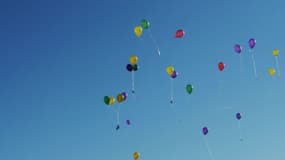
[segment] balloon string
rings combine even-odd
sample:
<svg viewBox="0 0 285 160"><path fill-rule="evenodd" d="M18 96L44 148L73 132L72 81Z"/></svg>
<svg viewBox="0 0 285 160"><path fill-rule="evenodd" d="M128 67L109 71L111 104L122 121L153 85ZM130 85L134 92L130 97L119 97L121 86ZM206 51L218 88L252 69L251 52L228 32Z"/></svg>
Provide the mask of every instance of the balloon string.
<svg viewBox="0 0 285 160"><path fill-rule="evenodd" d="M252 59L253 65L254 73L256 80L258 77L257 76L256 65L254 55L252 52L251 56L252 54Z"/></svg>
<svg viewBox="0 0 285 160"><path fill-rule="evenodd" d="M148 32L149 30L149 34L151 39L155 46L157 52L160 57L160 50L155 39L154 38L149 28Z"/></svg>
<svg viewBox="0 0 285 160"><path fill-rule="evenodd" d="M205 135L204 138L204 142L208 152L210 156L211 160L214 160L213 154L207 141Z"/></svg>
<svg viewBox="0 0 285 160"><path fill-rule="evenodd" d="M120 123L120 105L118 106L117 115L117 125L121 124Z"/></svg>
<svg viewBox="0 0 285 160"><path fill-rule="evenodd" d="M240 75L242 72L242 54L238 55L240 56Z"/></svg>
<svg viewBox="0 0 285 160"><path fill-rule="evenodd" d="M132 92L134 95L135 91L135 84L134 75L134 71L132 71Z"/></svg>
<svg viewBox="0 0 285 160"><path fill-rule="evenodd" d="M174 91L173 86L173 79L171 78L170 80L171 86L170 90L171 88L170 92L171 92L170 102L173 103L174 98L173 97L173 89Z"/></svg>
<svg viewBox="0 0 285 160"><path fill-rule="evenodd" d="M280 70L279 65L278 58L279 57L275 56L276 67L277 69L278 75L280 78Z"/></svg>
<svg viewBox="0 0 285 160"><path fill-rule="evenodd" d="M238 120L238 125L240 138L240 141L243 141L242 135L241 126L240 120Z"/></svg>

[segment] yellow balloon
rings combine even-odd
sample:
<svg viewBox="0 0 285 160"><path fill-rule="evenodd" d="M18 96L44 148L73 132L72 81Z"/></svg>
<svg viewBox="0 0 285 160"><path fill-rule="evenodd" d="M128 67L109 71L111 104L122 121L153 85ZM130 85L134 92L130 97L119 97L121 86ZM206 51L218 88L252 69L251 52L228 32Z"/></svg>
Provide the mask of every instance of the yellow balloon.
<svg viewBox="0 0 285 160"><path fill-rule="evenodd" d="M273 49L272 53L274 56L278 56L279 54L279 50L277 49Z"/></svg>
<svg viewBox="0 0 285 160"><path fill-rule="evenodd" d="M117 100L119 103L123 102L123 98L122 94L118 94L117 96Z"/></svg>
<svg viewBox="0 0 285 160"><path fill-rule="evenodd" d="M276 75L275 74L275 69L271 67L268 69L268 73L272 76Z"/></svg>
<svg viewBox="0 0 285 160"><path fill-rule="evenodd" d="M110 98L109 105L113 105L115 102L116 101L114 97L110 96Z"/></svg>
<svg viewBox="0 0 285 160"><path fill-rule="evenodd" d="M134 34L135 33L137 37L141 37L143 30L144 29L140 26L135 26L134 30Z"/></svg>
<svg viewBox="0 0 285 160"><path fill-rule="evenodd" d="M133 156L134 160L137 160L139 158L140 154L138 152L134 152Z"/></svg>
<svg viewBox="0 0 285 160"><path fill-rule="evenodd" d="M172 75L174 71L174 67L172 66L167 66L166 71L169 75Z"/></svg>
<svg viewBox="0 0 285 160"><path fill-rule="evenodd" d="M132 65L137 64L138 58L137 56L133 55L130 57L130 62Z"/></svg>

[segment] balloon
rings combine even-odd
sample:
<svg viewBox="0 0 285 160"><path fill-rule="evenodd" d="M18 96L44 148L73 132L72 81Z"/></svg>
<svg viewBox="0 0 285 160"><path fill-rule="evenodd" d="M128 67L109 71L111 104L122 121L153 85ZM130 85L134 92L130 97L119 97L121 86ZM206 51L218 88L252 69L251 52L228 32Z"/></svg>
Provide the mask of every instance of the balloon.
<svg viewBox="0 0 285 160"><path fill-rule="evenodd" d="M242 47L238 44L237 43L234 47L235 52L237 53L241 53L242 49Z"/></svg>
<svg viewBox="0 0 285 160"><path fill-rule="evenodd" d="M109 105L113 105L115 102L116 101L114 97L110 96L109 99L110 97Z"/></svg>
<svg viewBox="0 0 285 160"><path fill-rule="evenodd" d="M110 101L110 98L108 96L104 96L104 103L107 105L109 105Z"/></svg>
<svg viewBox="0 0 285 160"><path fill-rule="evenodd" d="M133 71L137 71L139 67L137 66L139 65L135 64L131 67L133 67Z"/></svg>
<svg viewBox="0 0 285 160"><path fill-rule="evenodd" d="M249 39L248 43L250 48L251 48L251 49L255 47L256 41L254 38L250 38L252 39Z"/></svg>
<svg viewBox="0 0 285 160"><path fill-rule="evenodd" d="M130 120L126 120L127 125L130 125L131 121L130 123Z"/></svg>
<svg viewBox="0 0 285 160"><path fill-rule="evenodd" d="M135 35L139 38L141 37L143 30L144 29L140 26L135 26L134 31Z"/></svg>
<svg viewBox="0 0 285 160"><path fill-rule="evenodd" d="M172 75L174 71L174 67L172 66L167 66L166 71L170 76Z"/></svg>
<svg viewBox="0 0 285 160"><path fill-rule="evenodd" d="M239 121L241 118L241 114L240 113L236 113L236 117Z"/></svg>
<svg viewBox="0 0 285 160"><path fill-rule="evenodd" d="M137 64L138 58L137 56L133 55L130 57L130 62L132 65Z"/></svg>
<svg viewBox="0 0 285 160"><path fill-rule="evenodd" d="M186 85L186 91L189 93L187 94L191 94L193 89L193 86L191 84L187 84L189 85Z"/></svg>
<svg viewBox="0 0 285 160"><path fill-rule="evenodd" d="M123 102L123 98L122 94L118 94L117 96L117 100L119 103Z"/></svg>
<svg viewBox="0 0 285 160"><path fill-rule="evenodd" d="M221 72L222 70L223 72L225 65L223 62L219 62L218 64L218 68Z"/></svg>
<svg viewBox="0 0 285 160"><path fill-rule="evenodd" d="M149 20L148 22L146 19L144 19L141 21L141 25L144 29L148 29L150 26Z"/></svg>
<svg viewBox="0 0 285 160"><path fill-rule="evenodd" d="M172 75L171 73L171 78L176 78L178 74L176 71L173 71Z"/></svg>
<svg viewBox="0 0 285 160"><path fill-rule="evenodd" d="M118 124L117 123L116 130L119 130L120 129L120 125Z"/></svg>
<svg viewBox="0 0 285 160"><path fill-rule="evenodd" d="M127 64L126 68L130 73L133 69L133 66L131 64Z"/></svg>
<svg viewBox="0 0 285 160"><path fill-rule="evenodd" d="M271 67L268 69L268 73L272 76L276 75L275 74L275 69Z"/></svg>
<svg viewBox="0 0 285 160"><path fill-rule="evenodd" d="M207 127L203 127L203 130L202 131L204 135L207 135L208 133L208 128Z"/></svg>
<svg viewBox="0 0 285 160"><path fill-rule="evenodd" d="M184 30L180 29L176 31L176 33L175 37L178 38L182 38L183 37L185 33Z"/></svg>
<svg viewBox="0 0 285 160"><path fill-rule="evenodd" d="M121 95L122 93L123 101L125 101L128 95L126 92L122 92Z"/></svg>
<svg viewBox="0 0 285 160"><path fill-rule="evenodd" d="M273 49L272 53L274 56L278 56L279 54L279 50L277 49Z"/></svg>
<svg viewBox="0 0 285 160"><path fill-rule="evenodd" d="M140 156L141 155L137 152L134 152L133 155L134 160L137 160Z"/></svg>

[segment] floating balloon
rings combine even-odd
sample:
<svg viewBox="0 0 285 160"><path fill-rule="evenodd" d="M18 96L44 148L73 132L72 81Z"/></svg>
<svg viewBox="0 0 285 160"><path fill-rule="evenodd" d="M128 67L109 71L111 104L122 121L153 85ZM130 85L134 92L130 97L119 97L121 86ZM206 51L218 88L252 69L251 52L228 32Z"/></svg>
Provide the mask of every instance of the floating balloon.
<svg viewBox="0 0 285 160"><path fill-rule="evenodd" d="M130 125L131 124L130 120L126 120L127 125Z"/></svg>
<svg viewBox="0 0 285 160"><path fill-rule="evenodd" d="M280 71L278 59L279 54L279 50L277 49L273 49L272 53L275 58L276 67L278 72L278 76L280 77Z"/></svg>
<svg viewBox="0 0 285 160"><path fill-rule="evenodd" d="M117 123L116 130L119 130L120 129L120 125L118 124Z"/></svg>
<svg viewBox="0 0 285 160"><path fill-rule="evenodd" d="M186 90L188 94L191 94L193 89L193 86L191 84L187 84L189 85L186 85Z"/></svg>
<svg viewBox="0 0 285 160"><path fill-rule="evenodd" d="M122 94L118 94L117 97L117 99L118 103L122 103L123 102L123 98Z"/></svg>
<svg viewBox="0 0 285 160"><path fill-rule="evenodd" d="M141 21L141 25L144 29L148 29L150 26L149 20L148 22L146 19L144 19Z"/></svg>
<svg viewBox="0 0 285 160"><path fill-rule="evenodd" d="M208 128L207 127L203 127L202 132L204 136L204 142L210 157L211 157L212 160L214 160L214 157L210 147L207 140L206 136L208 133Z"/></svg>
<svg viewBox="0 0 285 160"><path fill-rule="evenodd" d="M203 127L202 131L204 135L207 135L208 133L208 128L207 127Z"/></svg>
<svg viewBox="0 0 285 160"><path fill-rule="evenodd" d="M242 49L242 47L238 44L237 43L234 47L234 51L239 54L241 53Z"/></svg>
<svg viewBox="0 0 285 160"><path fill-rule="evenodd" d="M276 75L275 74L275 69L271 67L268 69L268 73L272 76Z"/></svg>
<svg viewBox="0 0 285 160"><path fill-rule="evenodd" d="M125 101L128 95L126 92L122 92L121 95L122 93L123 101Z"/></svg>
<svg viewBox="0 0 285 160"><path fill-rule="evenodd" d="M133 71L137 71L139 67L137 66L139 65L135 64L131 67L133 67Z"/></svg>
<svg viewBox="0 0 285 160"><path fill-rule="evenodd" d="M110 100L109 101L109 105L113 105L115 102L116 101L114 97L110 96L109 98Z"/></svg>
<svg viewBox="0 0 285 160"><path fill-rule="evenodd" d="M133 66L131 64L127 64L126 68L130 73L133 69Z"/></svg>
<svg viewBox="0 0 285 160"><path fill-rule="evenodd" d="M135 35L139 38L141 37L143 30L144 29L140 26L135 26L134 31Z"/></svg>
<svg viewBox="0 0 285 160"><path fill-rule="evenodd" d="M133 155L134 160L137 160L140 156L141 155L137 152L134 152Z"/></svg>
<svg viewBox="0 0 285 160"><path fill-rule="evenodd" d="M256 44L256 40L254 38L250 38L252 39L249 39L248 44L251 50L252 49L254 48Z"/></svg>
<svg viewBox="0 0 285 160"><path fill-rule="evenodd" d="M172 75L174 71L174 67L172 66L167 66L166 71L168 74L169 75L171 76Z"/></svg>
<svg viewBox="0 0 285 160"><path fill-rule="evenodd" d="M236 113L236 117L239 121L242 117L241 116L241 113Z"/></svg>
<svg viewBox="0 0 285 160"><path fill-rule="evenodd" d="M223 62L219 62L218 65L218 69L221 71L223 71L225 67L225 64Z"/></svg>
<svg viewBox="0 0 285 160"><path fill-rule="evenodd" d="M171 73L171 78L176 78L178 74L176 71L173 71L172 75Z"/></svg>
<svg viewBox="0 0 285 160"><path fill-rule="evenodd" d="M131 56L130 57L130 62L132 65L137 64L138 58L137 56L133 55Z"/></svg>
<svg viewBox="0 0 285 160"><path fill-rule="evenodd" d="M241 129L241 125L240 121L242 117L241 115L242 114L238 112L237 114L236 112L236 118L238 121L238 127L239 131L240 141L243 141Z"/></svg>
<svg viewBox="0 0 285 160"><path fill-rule="evenodd" d="M110 103L110 98L108 96L104 96L104 103L107 105L111 104Z"/></svg>
<svg viewBox="0 0 285 160"><path fill-rule="evenodd" d="M176 33L175 37L178 38L182 38L183 37L185 33L184 30L180 29L176 31Z"/></svg>
<svg viewBox="0 0 285 160"><path fill-rule="evenodd" d="M279 54L279 50L277 49L273 49L272 53L274 57L275 56L278 56Z"/></svg>

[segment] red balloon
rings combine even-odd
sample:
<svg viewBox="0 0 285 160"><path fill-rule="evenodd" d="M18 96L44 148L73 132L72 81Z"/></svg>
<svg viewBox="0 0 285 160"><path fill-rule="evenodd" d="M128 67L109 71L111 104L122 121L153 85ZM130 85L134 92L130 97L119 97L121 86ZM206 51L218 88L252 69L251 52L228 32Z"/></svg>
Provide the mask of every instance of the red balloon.
<svg viewBox="0 0 285 160"><path fill-rule="evenodd" d="M182 38L183 37L185 33L184 30L180 29L176 31L176 33L175 37L178 38Z"/></svg>
<svg viewBox="0 0 285 160"><path fill-rule="evenodd" d="M223 62L219 62L218 65L218 69L221 71L223 71L225 67L225 64Z"/></svg>

